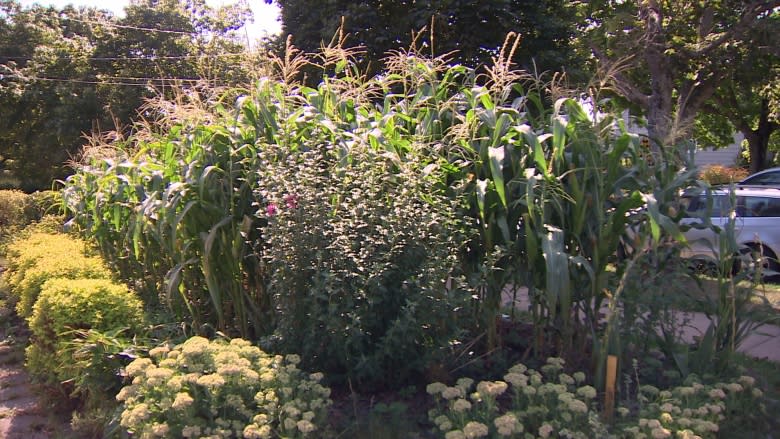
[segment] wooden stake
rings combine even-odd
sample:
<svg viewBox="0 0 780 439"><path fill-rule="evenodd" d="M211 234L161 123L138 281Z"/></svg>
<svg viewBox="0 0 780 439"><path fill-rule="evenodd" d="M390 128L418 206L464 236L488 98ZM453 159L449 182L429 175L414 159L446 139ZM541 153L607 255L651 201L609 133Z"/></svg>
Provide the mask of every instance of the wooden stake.
<svg viewBox="0 0 780 439"><path fill-rule="evenodd" d="M606 378L606 388L604 410L604 417L607 422L612 422L614 416L615 404L615 391L617 368L617 357L613 355L609 355L607 359Z"/></svg>

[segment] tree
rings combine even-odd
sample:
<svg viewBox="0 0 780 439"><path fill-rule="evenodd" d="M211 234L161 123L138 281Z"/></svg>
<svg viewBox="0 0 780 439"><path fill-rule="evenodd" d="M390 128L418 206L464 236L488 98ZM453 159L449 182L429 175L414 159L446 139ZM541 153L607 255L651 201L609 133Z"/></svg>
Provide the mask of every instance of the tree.
<svg viewBox="0 0 780 439"><path fill-rule="evenodd" d="M695 118L715 94L720 84L744 66L740 61L741 48L762 43L751 29L764 26L780 3L776 0L749 1L731 0L708 1L688 0L642 0L618 2L607 0L587 3L589 42L598 60L609 72L609 78L619 94L645 113L649 135L657 145L672 144L689 133Z"/></svg>
<svg viewBox="0 0 780 439"><path fill-rule="evenodd" d="M438 1L434 0L406 0L384 1L377 0L358 2L343 0L275 0L282 12L282 39L292 34L295 45L307 52L314 52L332 39L343 20L344 30L349 36L348 45L366 47L366 60L372 72L381 68L381 61L388 51L409 47L412 33L424 28L428 31L420 34L416 44L438 55L455 51L454 61L471 66L487 63L499 50L509 32L519 33L522 39L514 58L516 64L528 69L559 71L579 65L570 46L575 30L575 7L571 2L564 0L486 0L478 2L463 0Z"/></svg>
<svg viewBox="0 0 780 439"><path fill-rule="evenodd" d="M86 133L117 127L125 131L147 99L184 88L194 93L195 86L205 83L206 87L242 85L249 77L252 66L241 62L246 51L232 31L242 26L250 13L245 2L218 9L209 8L203 0L137 0L127 7L125 17L118 19L108 12L90 8L21 7L16 0L0 0L0 172L11 176L12 184L28 191L50 188L54 179L63 178L68 172L66 162L80 153Z"/></svg>
<svg viewBox="0 0 780 439"><path fill-rule="evenodd" d="M69 7L61 11L37 6L23 10L14 1L4 1L0 7L0 53L5 55L0 68L0 152L6 169L24 190L46 189L51 187L52 179L63 177L63 163L78 150L82 133L90 129L92 120L99 111L94 87L88 79L90 49L89 36L64 25L67 17L83 16L96 11L77 10Z"/></svg>
<svg viewBox="0 0 780 439"><path fill-rule="evenodd" d="M725 138L729 144L734 129L742 133L748 145L751 172L756 172L770 166L770 152L773 135L780 127L780 120L775 116L780 109L780 103L773 99L780 91L780 58L776 52L780 44L780 37L775 30L780 29L780 14L774 13L767 19L762 21L761 26L750 30L759 35L753 39L772 43L747 45L740 48L738 60L739 68L721 82L712 99L703 106L703 113L697 119L697 133L699 137L706 137L710 144L717 144Z"/></svg>

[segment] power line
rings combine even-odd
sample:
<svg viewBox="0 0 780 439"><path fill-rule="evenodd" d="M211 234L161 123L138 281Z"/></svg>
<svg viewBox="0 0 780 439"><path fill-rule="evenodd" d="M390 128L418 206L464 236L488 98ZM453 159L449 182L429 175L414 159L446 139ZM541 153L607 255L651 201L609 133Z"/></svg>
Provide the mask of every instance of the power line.
<svg viewBox="0 0 780 439"><path fill-rule="evenodd" d="M86 20L69 17L65 16L67 17L62 17L63 19L78 22L89 24L94 24L109 27L134 30L154 32L171 34L186 35L190 36L193 35L199 35L199 32L191 31L192 32L161 29L139 27L135 26L117 24L108 22L104 22L91 20Z"/></svg>
<svg viewBox="0 0 780 439"><path fill-rule="evenodd" d="M217 85L223 85L228 83L214 79L176 78L153 78L131 77L108 77L104 79L86 80L60 78L14 75L0 75L0 79L10 78L11 79L18 79L26 81L34 81L55 82L99 85L112 85L129 86L148 87L150 82L154 85L164 85L170 83L182 82L187 83L209 83ZM126 81L138 81L136 82L124 82Z"/></svg>
<svg viewBox="0 0 780 439"><path fill-rule="evenodd" d="M94 57L86 58L87 61L145 61L168 60L194 59L197 58L221 58L238 57L247 55L249 54L243 52L241 53L204 54L196 55L166 56L160 56L154 55L147 57ZM0 59L29 61L35 59L31 56L10 56L0 55ZM69 61L80 60L84 58L64 57L59 57L57 61Z"/></svg>

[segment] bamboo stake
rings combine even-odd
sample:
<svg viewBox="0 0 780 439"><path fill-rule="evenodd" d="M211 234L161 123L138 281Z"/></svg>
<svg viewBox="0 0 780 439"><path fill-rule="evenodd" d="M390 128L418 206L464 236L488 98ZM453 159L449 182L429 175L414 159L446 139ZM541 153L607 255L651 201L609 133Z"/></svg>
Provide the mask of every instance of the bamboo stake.
<svg viewBox="0 0 780 439"><path fill-rule="evenodd" d="M607 359L606 378L606 389L604 409L604 417L607 422L611 422L614 416L615 404L615 391L617 368L617 356L613 355L609 355Z"/></svg>

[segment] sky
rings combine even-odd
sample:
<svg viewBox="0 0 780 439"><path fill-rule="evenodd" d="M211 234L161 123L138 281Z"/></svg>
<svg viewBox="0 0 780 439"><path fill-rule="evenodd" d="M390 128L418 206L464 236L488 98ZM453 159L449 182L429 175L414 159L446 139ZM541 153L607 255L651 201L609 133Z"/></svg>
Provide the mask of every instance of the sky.
<svg viewBox="0 0 780 439"><path fill-rule="evenodd" d="M272 34L280 32L280 24L278 20L279 12L277 5L268 5L262 0L249 0L248 2L253 12L254 18L254 23L249 23L247 27L247 32L251 40L262 37L265 33ZM28 6L32 4L37 3L45 6L52 5L56 7L62 7L68 4L72 4L76 6L92 6L110 10L119 16L123 15L123 8L131 2L128 0L21 0L22 6ZM230 4L234 1L226 0L206 0L210 6L217 7L226 4Z"/></svg>

